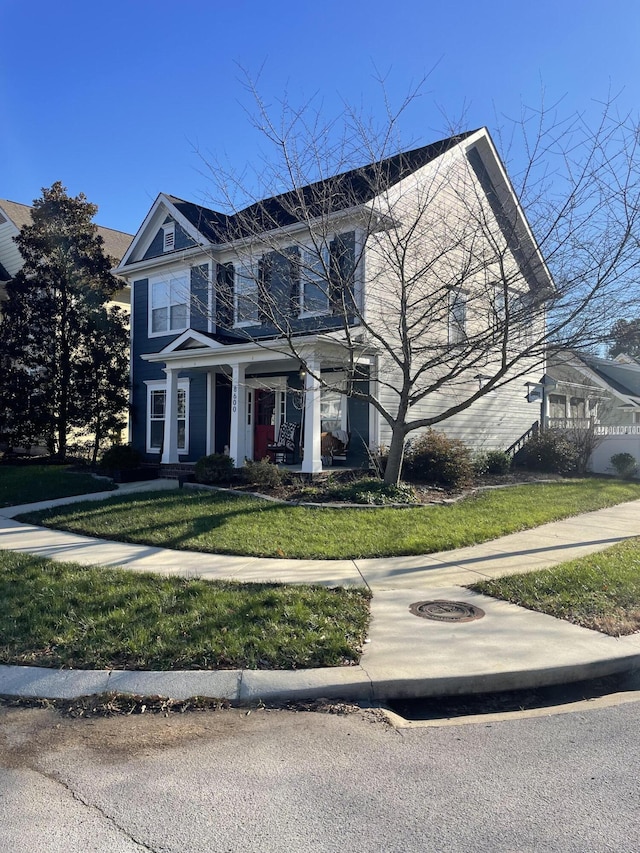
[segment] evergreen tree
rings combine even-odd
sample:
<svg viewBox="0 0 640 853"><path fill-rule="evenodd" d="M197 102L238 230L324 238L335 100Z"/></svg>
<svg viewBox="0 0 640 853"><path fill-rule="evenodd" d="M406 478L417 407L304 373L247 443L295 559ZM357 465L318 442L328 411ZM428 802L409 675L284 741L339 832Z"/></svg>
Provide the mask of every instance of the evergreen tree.
<svg viewBox="0 0 640 853"><path fill-rule="evenodd" d="M92 220L98 209L81 194L70 198L61 182L56 182L33 203L32 224L23 227L16 240L25 264L7 287L7 296L0 325L0 389L3 405L0 415L0 431L11 444L30 444L44 439L50 452L62 459L66 458L69 430L73 427L95 431L97 443L114 426L126 403L127 367L126 325L120 310L104 307L118 288L118 281L110 272L112 261L103 253L103 242Z"/></svg>
<svg viewBox="0 0 640 853"><path fill-rule="evenodd" d="M623 319L618 320L613 326L611 330L611 345L609 351L609 356L613 358L622 353L636 358L640 357L640 319L636 318L628 321Z"/></svg>

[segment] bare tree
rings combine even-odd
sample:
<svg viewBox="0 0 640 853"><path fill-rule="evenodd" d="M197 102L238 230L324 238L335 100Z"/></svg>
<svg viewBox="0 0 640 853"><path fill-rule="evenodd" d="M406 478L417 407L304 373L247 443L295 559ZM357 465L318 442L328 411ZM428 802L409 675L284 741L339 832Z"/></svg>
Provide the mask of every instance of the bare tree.
<svg viewBox="0 0 640 853"><path fill-rule="evenodd" d="M434 426L469 408L483 396L541 368L549 351L571 347L593 347L605 340L611 324L637 297L639 191L637 123L615 115L612 104L605 104L595 128L578 115L561 122L555 111L528 110L499 137L513 159L512 184L487 131L452 133L444 141L400 154L399 123L416 92L387 117L381 131L347 108L340 122L322 122L320 112L281 103L277 121L255 91L258 128L271 149L253 177L233 175L217 163L210 166L215 188L214 203L228 212L218 219L218 241L234 252L233 268L218 267L216 324L257 343L279 339L282 351L297 358L322 386L365 401L379 412L390 433L386 482L398 482L407 438L417 430ZM308 336L313 331L328 344L322 366L339 368L341 382L309 360ZM248 185L259 187L248 196Z"/></svg>

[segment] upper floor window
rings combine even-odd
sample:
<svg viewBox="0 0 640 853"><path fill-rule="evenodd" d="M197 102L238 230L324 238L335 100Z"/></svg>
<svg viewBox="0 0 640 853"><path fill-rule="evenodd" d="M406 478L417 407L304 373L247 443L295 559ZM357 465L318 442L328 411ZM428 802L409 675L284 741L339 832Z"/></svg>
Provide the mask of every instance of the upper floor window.
<svg viewBox="0 0 640 853"><path fill-rule="evenodd" d="M300 270L300 306L302 315L314 315L327 313L329 309L329 293L330 281L329 277L330 261L328 247L323 247L316 251L303 249Z"/></svg>
<svg viewBox="0 0 640 853"><path fill-rule="evenodd" d="M183 331L188 328L189 320L188 302L189 298L189 281L187 275L182 276L151 279L149 283L149 335L159 335Z"/></svg>
<svg viewBox="0 0 640 853"><path fill-rule="evenodd" d="M455 344L465 342L467 335L466 327L467 321L467 295L465 291L458 289L454 289L449 292L449 311L448 340L450 344Z"/></svg>
<svg viewBox="0 0 640 853"><path fill-rule="evenodd" d="M171 222L162 226L163 234L163 252L173 251L175 247L175 223Z"/></svg>
<svg viewBox="0 0 640 853"><path fill-rule="evenodd" d="M240 326L254 325L259 323L258 276L257 270L252 265L247 264L237 266L235 270L234 303L234 326Z"/></svg>

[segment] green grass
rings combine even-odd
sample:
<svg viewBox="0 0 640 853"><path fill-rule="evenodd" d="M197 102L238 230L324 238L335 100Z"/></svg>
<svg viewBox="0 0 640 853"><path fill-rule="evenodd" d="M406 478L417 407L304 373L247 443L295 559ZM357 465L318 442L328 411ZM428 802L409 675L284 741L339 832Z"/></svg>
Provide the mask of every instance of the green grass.
<svg viewBox="0 0 640 853"><path fill-rule="evenodd" d="M640 498L640 484L596 478L522 486L491 491L453 505L405 508L347 509L313 508L283 505L243 495L197 491L189 489L114 497L98 504L89 502L22 516L20 520L119 541L134 542L177 549L252 556L332 559L424 554L473 544L576 514Z"/></svg>
<svg viewBox="0 0 640 853"><path fill-rule="evenodd" d="M0 507L12 506L70 496L114 489L115 487L110 481L97 479L87 473L77 473L69 470L69 466L61 465L27 465L19 466L2 464L0 468Z"/></svg>
<svg viewBox="0 0 640 853"><path fill-rule="evenodd" d="M144 670L256 668L269 669L336 666L358 662L368 623L370 594L364 590L268 584L243 584L167 578L112 569L87 568L70 563L57 563L30 555L0 552L0 659L1 663L58 667L131 669Z"/></svg>
<svg viewBox="0 0 640 853"><path fill-rule="evenodd" d="M470 586L473 590L569 621L582 626L616 636L633 633L640 630L640 540L633 539L592 555L562 564L553 568L486 581Z"/></svg>

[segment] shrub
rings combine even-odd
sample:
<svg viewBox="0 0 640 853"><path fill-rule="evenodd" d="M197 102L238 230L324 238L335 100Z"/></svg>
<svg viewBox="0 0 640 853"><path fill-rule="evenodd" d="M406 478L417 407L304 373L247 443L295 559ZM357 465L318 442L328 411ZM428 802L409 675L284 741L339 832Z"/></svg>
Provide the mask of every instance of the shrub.
<svg viewBox="0 0 640 853"><path fill-rule="evenodd" d="M329 493L332 498L353 503L373 504L406 503L416 503L416 497L413 489L409 484L403 483L396 485L387 485L379 479L373 478L364 478L347 484L339 484L330 486Z"/></svg>
<svg viewBox="0 0 640 853"><path fill-rule="evenodd" d="M241 477L244 483L265 487L275 487L281 484L283 479L282 471L275 464L271 463L269 459L266 458L259 461L254 461L248 460L241 472Z"/></svg>
<svg viewBox="0 0 640 853"><path fill-rule="evenodd" d="M473 468L476 475L504 475L508 473L511 467L512 461L511 457L503 451L494 450L479 454L473 460Z"/></svg>
<svg viewBox="0 0 640 853"><path fill-rule="evenodd" d="M611 456L610 461L618 476L624 479L630 479L634 477L637 472L637 464L634 456L627 452L621 452Z"/></svg>
<svg viewBox="0 0 640 853"><path fill-rule="evenodd" d="M487 464L487 473L494 475L505 475L510 471L512 463L512 458L505 451L493 450L495 451L490 451L486 454Z"/></svg>
<svg viewBox="0 0 640 853"><path fill-rule="evenodd" d="M516 455L517 464L529 469L546 472L565 474L575 473L579 467L579 452L570 440L561 432L546 429L530 439Z"/></svg>
<svg viewBox="0 0 640 853"><path fill-rule="evenodd" d="M142 463L142 457L141 453L129 444L115 444L103 453L100 462L100 468L111 471L120 470L131 470L140 467Z"/></svg>
<svg viewBox="0 0 640 853"><path fill-rule="evenodd" d="M473 467L470 450L459 440L450 438L443 434L430 429L411 443L405 456L405 468L407 476L413 480L440 485L446 488L458 488L473 482Z"/></svg>
<svg viewBox="0 0 640 853"><path fill-rule="evenodd" d="M235 475L235 471L234 460L225 454L216 453L203 457L197 461L194 470L196 482L209 485L214 484L231 482Z"/></svg>

